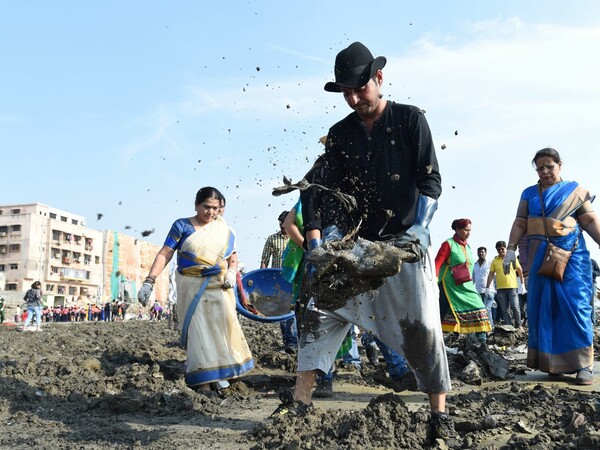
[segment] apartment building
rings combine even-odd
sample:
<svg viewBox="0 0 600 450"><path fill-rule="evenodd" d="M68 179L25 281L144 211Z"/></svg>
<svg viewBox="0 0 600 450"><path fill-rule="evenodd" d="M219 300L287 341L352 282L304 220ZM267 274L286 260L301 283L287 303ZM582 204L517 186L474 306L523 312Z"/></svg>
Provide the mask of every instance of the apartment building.
<svg viewBox="0 0 600 450"><path fill-rule="evenodd" d="M104 302L118 298L133 299L147 272L154 256L159 250L158 246L111 231L95 230L87 227L84 217L39 203L14 205L0 205L0 270L6 291L26 291L35 280L41 281L46 303L50 305L79 303ZM167 298L168 286L168 275L166 270L157 281L156 292L157 298Z"/></svg>

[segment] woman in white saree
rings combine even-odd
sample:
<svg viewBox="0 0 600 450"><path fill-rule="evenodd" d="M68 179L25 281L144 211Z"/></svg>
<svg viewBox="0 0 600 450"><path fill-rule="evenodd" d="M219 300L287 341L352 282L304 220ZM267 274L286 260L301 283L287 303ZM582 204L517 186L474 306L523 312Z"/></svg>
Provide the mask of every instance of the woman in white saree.
<svg viewBox="0 0 600 450"><path fill-rule="evenodd" d="M238 261L235 251L235 235L219 213L225 199L216 188L204 187L198 191L195 202L196 216L175 220L163 246L156 256L146 280L138 293L138 299L144 304L150 295L155 280L177 251L177 309L181 326L181 342L187 352L185 381L188 385L203 391L217 390L220 381L238 377L255 366L244 335L238 320L233 289L236 279Z"/></svg>

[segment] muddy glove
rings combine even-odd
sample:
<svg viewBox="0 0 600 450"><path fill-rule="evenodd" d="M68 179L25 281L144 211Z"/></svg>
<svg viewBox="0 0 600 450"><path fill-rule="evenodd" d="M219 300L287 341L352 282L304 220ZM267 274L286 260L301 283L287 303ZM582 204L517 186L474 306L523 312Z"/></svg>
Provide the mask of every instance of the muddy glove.
<svg viewBox="0 0 600 450"><path fill-rule="evenodd" d="M144 282L137 295L139 303L140 302L144 308L147 304L153 290L153 286L152 284L148 282Z"/></svg>
<svg viewBox="0 0 600 450"><path fill-rule="evenodd" d="M415 262L424 258L427 252L430 242L429 232L428 228L418 225L414 225L400 235L396 236L393 241L394 246L411 251L416 255L412 262Z"/></svg>
<svg viewBox="0 0 600 450"><path fill-rule="evenodd" d="M316 267L311 263L306 263L306 274L308 278L308 281L312 284L314 280L316 273ZM321 246L323 242L321 238L314 238L307 242L307 248L309 253L315 249Z"/></svg>
<svg viewBox="0 0 600 450"><path fill-rule="evenodd" d="M428 226L437 208L437 200L424 195L419 195L416 208L415 219L412 226L403 233L394 237L392 241L394 246L415 252L415 258L412 262L424 259L430 244L430 235Z"/></svg>
<svg viewBox="0 0 600 450"><path fill-rule="evenodd" d="M223 289L229 289L233 288L236 284L237 280L237 270L232 268L229 268L226 273L224 282L222 286Z"/></svg>
<svg viewBox="0 0 600 450"><path fill-rule="evenodd" d="M514 267L516 271L516 259L515 250L507 250L507 251L502 263L503 267L503 270L505 275L509 275L510 271L510 267L512 263L513 269Z"/></svg>

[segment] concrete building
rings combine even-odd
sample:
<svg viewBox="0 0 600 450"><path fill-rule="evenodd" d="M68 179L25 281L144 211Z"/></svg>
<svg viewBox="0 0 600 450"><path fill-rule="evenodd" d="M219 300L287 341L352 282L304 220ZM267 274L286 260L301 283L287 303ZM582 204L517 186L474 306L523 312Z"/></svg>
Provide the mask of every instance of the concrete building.
<svg viewBox="0 0 600 450"><path fill-rule="evenodd" d="M45 301L49 306L93 303L103 303L117 298L134 300L154 257L161 247L112 231L99 231L87 227L84 217L38 203L14 205L0 205L0 279L4 284L0 289L8 293L25 292L35 280L41 281ZM168 286L168 273L166 269L157 280L155 288L156 297L164 302L167 298Z"/></svg>

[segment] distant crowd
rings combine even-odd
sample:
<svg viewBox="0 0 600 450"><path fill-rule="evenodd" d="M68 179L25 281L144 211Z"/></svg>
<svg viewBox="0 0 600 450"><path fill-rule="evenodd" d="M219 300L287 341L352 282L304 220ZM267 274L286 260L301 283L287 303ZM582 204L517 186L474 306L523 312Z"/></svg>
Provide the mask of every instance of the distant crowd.
<svg viewBox="0 0 600 450"><path fill-rule="evenodd" d="M87 307L78 305L68 306L59 305L52 307L47 306L41 309L41 321L46 323L57 322L63 322L106 321L124 321L129 308L131 304L121 300L115 300L117 301L107 302L100 306L91 303ZM158 302L149 310L150 320L160 320L165 316L163 308ZM15 322L25 322L27 314L27 309L23 309L19 306L15 315ZM135 318L140 320L144 318L141 308Z"/></svg>

